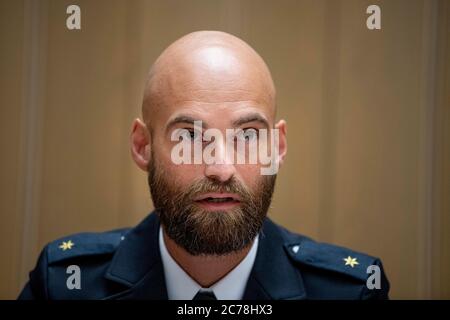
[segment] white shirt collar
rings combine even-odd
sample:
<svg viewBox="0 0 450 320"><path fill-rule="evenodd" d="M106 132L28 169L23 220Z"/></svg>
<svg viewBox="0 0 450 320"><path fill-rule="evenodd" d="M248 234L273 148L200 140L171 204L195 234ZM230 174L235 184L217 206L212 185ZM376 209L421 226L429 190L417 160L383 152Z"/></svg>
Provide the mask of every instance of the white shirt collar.
<svg viewBox="0 0 450 320"><path fill-rule="evenodd" d="M203 289L207 291L213 291L218 300L239 300L243 297L247 282L255 260L258 246L258 236L256 237L250 250L244 259L238 265L219 281L209 288L203 288L184 271L171 256L166 247L164 240L162 227L160 227L159 234L159 245L163 266L167 291L169 300L192 300L199 290Z"/></svg>

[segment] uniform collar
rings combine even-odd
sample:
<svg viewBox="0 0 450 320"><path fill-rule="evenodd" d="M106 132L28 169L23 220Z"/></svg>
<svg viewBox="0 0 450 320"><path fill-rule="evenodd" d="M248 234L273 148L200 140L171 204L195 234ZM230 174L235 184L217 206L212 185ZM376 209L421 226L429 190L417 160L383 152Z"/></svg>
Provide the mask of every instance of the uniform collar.
<svg viewBox="0 0 450 320"><path fill-rule="evenodd" d="M159 245L164 269L165 279L169 299L174 300L191 300L201 288L208 291L212 291L218 300L238 300L242 299L246 286L246 284L250 274L256 257L258 245L258 236L256 237L250 250L241 262L223 278L209 288L203 288L184 271L171 256L165 245L162 228L160 226L159 235Z"/></svg>
<svg viewBox="0 0 450 320"><path fill-rule="evenodd" d="M159 231L160 223L156 212L148 216L137 226L129 231L117 250L105 275L107 279L125 286L124 290L105 299L168 299L167 290L164 275L164 268L159 247ZM257 300L262 299L299 299L306 298L302 279L298 268L294 266L284 249L285 241L282 235L282 229L266 218L259 237L257 253L244 293L243 299Z"/></svg>

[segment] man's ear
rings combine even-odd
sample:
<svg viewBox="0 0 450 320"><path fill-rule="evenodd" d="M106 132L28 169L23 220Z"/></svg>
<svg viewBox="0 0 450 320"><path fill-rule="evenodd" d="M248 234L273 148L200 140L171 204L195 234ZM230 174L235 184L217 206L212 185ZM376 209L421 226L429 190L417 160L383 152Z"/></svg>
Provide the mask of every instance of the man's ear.
<svg viewBox="0 0 450 320"><path fill-rule="evenodd" d="M150 159L150 152L151 140L150 133L147 127L143 121L138 118L133 121L132 130L130 138L131 146L131 154L133 159L138 166L140 168L145 171L148 171L148 166Z"/></svg>
<svg viewBox="0 0 450 320"><path fill-rule="evenodd" d="M276 122L275 128L279 130L279 157L278 161L280 166L283 164L287 153L287 136L286 138L287 130L287 125L285 120L280 120L277 124Z"/></svg>

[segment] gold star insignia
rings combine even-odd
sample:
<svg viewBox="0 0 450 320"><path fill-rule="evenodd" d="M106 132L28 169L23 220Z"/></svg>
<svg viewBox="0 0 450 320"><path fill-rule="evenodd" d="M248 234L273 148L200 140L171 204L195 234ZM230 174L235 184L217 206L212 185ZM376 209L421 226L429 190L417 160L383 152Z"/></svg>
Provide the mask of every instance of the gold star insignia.
<svg viewBox="0 0 450 320"><path fill-rule="evenodd" d="M64 251L72 249L72 246L74 246L74 243L70 240L66 242L64 240L63 243L58 247Z"/></svg>
<svg viewBox="0 0 450 320"><path fill-rule="evenodd" d="M351 256L347 256L349 257L342 259L345 261L345 265L349 265L353 268L354 266L360 264L358 263L356 258L352 258Z"/></svg>

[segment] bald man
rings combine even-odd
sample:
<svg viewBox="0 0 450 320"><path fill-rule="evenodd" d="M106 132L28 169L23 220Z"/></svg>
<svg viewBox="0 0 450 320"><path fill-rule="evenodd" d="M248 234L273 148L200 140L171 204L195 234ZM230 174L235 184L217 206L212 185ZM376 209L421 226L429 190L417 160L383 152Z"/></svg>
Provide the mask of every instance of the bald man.
<svg viewBox="0 0 450 320"><path fill-rule="evenodd" d="M19 298L24 299L165 299L180 300L301 299L384 299L388 297L389 285L379 259L341 247L316 242L306 237L292 233L274 223L267 217L278 169L282 165L287 153L286 124L284 120L276 121L276 91L268 68L261 57L242 40L223 32L203 31L189 34L177 40L162 53L151 68L146 84L142 108L142 119L134 120L131 136L131 155L138 167L147 172L150 191L155 210L136 227L97 234L77 234L54 241L45 247L34 270L30 274L30 279Z"/></svg>

